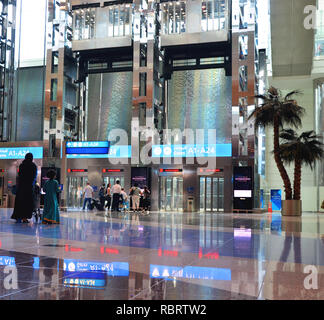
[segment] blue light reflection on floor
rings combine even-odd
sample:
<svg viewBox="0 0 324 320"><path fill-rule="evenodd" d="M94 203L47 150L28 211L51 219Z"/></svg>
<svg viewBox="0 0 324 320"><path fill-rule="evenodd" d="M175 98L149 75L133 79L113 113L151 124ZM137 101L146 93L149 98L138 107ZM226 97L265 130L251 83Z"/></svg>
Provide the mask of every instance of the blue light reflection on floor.
<svg viewBox="0 0 324 320"><path fill-rule="evenodd" d="M202 251L204 255L210 252L218 252L219 256L224 256L268 260L274 259L281 261L287 261L301 263L324 265L324 245L320 240L315 238L295 237L292 235L281 236L276 232L267 236L271 238L271 243L274 249L266 252L264 247L260 246L260 238L265 236L252 233L250 237L234 237L234 232L227 232L216 230L209 231L209 241L201 241L202 233L207 232L205 228L202 228L203 232L199 229L182 228L181 233L176 225L172 228L164 226L159 227L143 225L139 226L125 223L126 219L119 222L109 222L85 220L61 217L61 225L21 224L16 224L13 220L3 217L0 221L0 232L5 232L31 236L35 236L37 231L39 237L54 239L59 239L92 242L102 244L139 248L171 250L178 250L179 252L196 253ZM306 248L318 248L318 254L317 258L313 256L308 257ZM178 237L171 239L171 233L176 233Z"/></svg>

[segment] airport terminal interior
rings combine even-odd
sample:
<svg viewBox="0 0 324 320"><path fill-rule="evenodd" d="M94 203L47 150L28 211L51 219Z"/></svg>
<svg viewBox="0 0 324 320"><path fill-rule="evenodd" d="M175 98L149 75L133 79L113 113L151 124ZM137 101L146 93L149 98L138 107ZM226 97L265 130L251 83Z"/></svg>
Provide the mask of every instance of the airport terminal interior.
<svg viewBox="0 0 324 320"><path fill-rule="evenodd" d="M110 0L0 0L0 300L324 300L324 0Z"/></svg>

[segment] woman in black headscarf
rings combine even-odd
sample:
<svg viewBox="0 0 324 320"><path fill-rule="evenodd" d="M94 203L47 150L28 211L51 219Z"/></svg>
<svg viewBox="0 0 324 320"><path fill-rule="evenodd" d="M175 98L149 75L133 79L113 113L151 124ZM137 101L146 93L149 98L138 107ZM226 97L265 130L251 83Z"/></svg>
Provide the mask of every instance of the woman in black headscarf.
<svg viewBox="0 0 324 320"><path fill-rule="evenodd" d="M21 219L23 223L28 223L27 219L31 219L34 208L33 188L36 181L37 173L37 167L33 161L33 154L28 152L25 156L25 160L20 164L19 168L17 186L17 191L15 201L15 205L13 213L11 217L12 219L16 219L19 223Z"/></svg>

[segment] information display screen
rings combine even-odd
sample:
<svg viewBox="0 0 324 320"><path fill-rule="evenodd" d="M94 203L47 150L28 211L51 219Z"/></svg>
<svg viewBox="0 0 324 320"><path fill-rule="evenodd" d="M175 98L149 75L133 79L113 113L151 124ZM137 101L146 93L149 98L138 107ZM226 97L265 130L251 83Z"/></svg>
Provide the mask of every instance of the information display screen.
<svg viewBox="0 0 324 320"><path fill-rule="evenodd" d="M251 198L252 196L253 183L252 178L252 167L234 167L234 183L233 187L234 191L234 197L238 197Z"/></svg>
<svg viewBox="0 0 324 320"><path fill-rule="evenodd" d="M87 154L105 154L107 155L109 153L110 143L109 141L88 141L84 142L67 142L66 145L66 154L80 154L78 155Z"/></svg>

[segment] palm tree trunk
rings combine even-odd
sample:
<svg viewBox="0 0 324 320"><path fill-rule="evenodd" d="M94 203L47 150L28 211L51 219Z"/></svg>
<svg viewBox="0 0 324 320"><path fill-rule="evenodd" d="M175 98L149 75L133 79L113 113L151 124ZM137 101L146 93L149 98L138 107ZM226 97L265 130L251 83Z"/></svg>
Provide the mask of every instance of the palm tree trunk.
<svg viewBox="0 0 324 320"><path fill-rule="evenodd" d="M296 200L300 200L301 194L300 189L301 191L301 161L296 159L295 161L294 178L294 195L293 199Z"/></svg>
<svg viewBox="0 0 324 320"><path fill-rule="evenodd" d="M279 148L279 122L277 117L275 117L274 122L274 155L275 161L281 177L283 181L284 185L286 200L291 200L292 198L292 189L290 180L286 170L280 157Z"/></svg>

